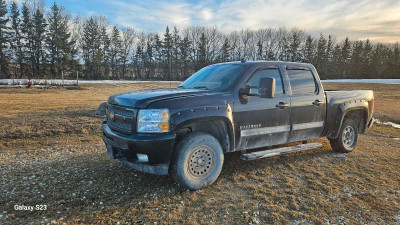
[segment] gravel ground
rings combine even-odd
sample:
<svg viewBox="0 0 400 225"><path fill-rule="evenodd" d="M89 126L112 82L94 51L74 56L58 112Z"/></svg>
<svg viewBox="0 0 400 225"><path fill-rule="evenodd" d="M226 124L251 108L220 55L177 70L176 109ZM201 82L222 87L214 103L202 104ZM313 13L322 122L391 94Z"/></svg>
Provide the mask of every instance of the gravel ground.
<svg viewBox="0 0 400 225"><path fill-rule="evenodd" d="M179 222L198 223L276 223L309 224L371 223L383 224L400 222L400 194L399 187L400 151L399 131L389 128L379 126L367 134L361 136L359 150L350 154L341 154L333 153L325 139L317 139L325 145L320 149L250 162L239 161L239 154L227 155L223 171L216 184L197 192L190 192L177 186L169 176L150 175L135 171L106 155L104 146L102 142L61 146L58 141L51 142L51 147L29 151L22 154L8 153L0 153L1 183L0 224L74 223L104 224L120 222L125 223L175 223ZM36 206L46 205L46 210L19 211L14 209L15 205ZM391 134L382 134L381 130L390 129ZM185 213L190 211L192 218ZM382 154L383 149L387 154Z"/></svg>

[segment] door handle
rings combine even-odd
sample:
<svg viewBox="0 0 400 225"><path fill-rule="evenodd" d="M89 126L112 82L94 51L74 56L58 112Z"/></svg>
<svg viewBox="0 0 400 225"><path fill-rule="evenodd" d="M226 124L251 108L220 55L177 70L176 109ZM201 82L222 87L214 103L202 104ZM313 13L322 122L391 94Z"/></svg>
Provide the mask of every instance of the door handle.
<svg viewBox="0 0 400 225"><path fill-rule="evenodd" d="M280 103L275 106L278 108L283 109L289 107L289 105L288 104L283 102L278 102Z"/></svg>
<svg viewBox="0 0 400 225"><path fill-rule="evenodd" d="M316 100L313 102L311 103L316 106L320 106L323 102L317 99L318 100Z"/></svg>

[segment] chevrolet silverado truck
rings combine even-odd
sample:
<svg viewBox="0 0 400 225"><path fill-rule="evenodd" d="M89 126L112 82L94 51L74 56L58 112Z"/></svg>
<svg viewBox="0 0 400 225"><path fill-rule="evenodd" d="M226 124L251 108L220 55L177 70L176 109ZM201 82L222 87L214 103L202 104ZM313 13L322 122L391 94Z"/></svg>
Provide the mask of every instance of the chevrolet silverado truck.
<svg viewBox="0 0 400 225"><path fill-rule="evenodd" d="M368 90L344 91L325 91L316 70L311 64L273 61L258 61L246 62L242 61L217 64L208 66L198 71L176 88L156 89L132 91L111 96L107 102L106 113L106 120L102 125L103 137L109 156L120 161L137 170L148 173L162 175L171 174L177 183L190 190L196 190L212 184L220 174L224 160L224 154L239 151L241 160L251 160L322 147L321 143L306 143L310 139L324 137L328 138L334 151L347 153L354 150L357 144L358 136L373 124L374 99L373 92ZM282 145L299 141L298 145L287 147Z"/></svg>

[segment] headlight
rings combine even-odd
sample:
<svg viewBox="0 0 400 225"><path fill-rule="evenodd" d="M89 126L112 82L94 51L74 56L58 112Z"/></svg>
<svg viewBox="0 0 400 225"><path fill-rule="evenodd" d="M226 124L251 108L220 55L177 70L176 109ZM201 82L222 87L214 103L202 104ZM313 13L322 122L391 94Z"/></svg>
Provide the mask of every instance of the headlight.
<svg viewBox="0 0 400 225"><path fill-rule="evenodd" d="M168 132L169 130L169 113L168 109L156 109L148 110L142 109L144 110L139 110L138 117L137 132L142 133L153 133Z"/></svg>

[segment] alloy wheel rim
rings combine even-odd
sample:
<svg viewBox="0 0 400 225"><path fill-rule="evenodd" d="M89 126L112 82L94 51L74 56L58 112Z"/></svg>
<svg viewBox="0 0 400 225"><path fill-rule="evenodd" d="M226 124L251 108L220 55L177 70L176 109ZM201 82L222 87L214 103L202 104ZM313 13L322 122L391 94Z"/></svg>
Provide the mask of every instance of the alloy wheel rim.
<svg viewBox="0 0 400 225"><path fill-rule="evenodd" d="M353 127L352 126L348 126L344 128L342 139L343 139L343 144L347 147L352 147L355 141L355 132Z"/></svg>

